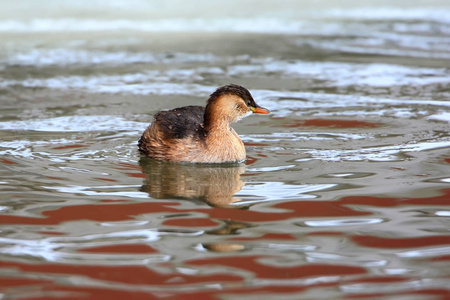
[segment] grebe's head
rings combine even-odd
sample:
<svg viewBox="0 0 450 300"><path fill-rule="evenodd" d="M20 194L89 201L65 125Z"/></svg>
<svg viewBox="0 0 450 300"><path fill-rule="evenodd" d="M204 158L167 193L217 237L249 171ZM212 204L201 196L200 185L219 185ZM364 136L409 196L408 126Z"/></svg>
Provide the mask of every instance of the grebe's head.
<svg viewBox="0 0 450 300"><path fill-rule="evenodd" d="M241 86L232 84L218 88L215 92L211 94L207 102L205 121L208 117L212 119L221 118L225 118L229 123L235 122L253 113L266 114L270 113L270 111L257 105L249 91L245 88ZM206 115L210 113L210 116Z"/></svg>

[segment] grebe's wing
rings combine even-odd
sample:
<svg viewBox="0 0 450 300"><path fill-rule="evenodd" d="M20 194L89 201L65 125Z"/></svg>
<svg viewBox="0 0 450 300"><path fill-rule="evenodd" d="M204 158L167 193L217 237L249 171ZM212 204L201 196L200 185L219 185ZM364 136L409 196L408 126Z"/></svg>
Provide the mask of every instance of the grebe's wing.
<svg viewBox="0 0 450 300"><path fill-rule="evenodd" d="M186 106L166 111L162 111L155 115L155 119L154 122L156 122L160 130L163 134L165 138L170 139L180 139L191 136L198 135L201 130L203 125L205 108L201 106Z"/></svg>

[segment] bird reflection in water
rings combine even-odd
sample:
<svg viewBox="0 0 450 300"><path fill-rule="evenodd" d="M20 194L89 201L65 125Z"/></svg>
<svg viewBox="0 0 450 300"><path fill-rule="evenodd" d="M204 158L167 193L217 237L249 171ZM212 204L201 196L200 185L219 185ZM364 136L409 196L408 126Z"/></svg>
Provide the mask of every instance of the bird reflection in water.
<svg viewBox="0 0 450 300"><path fill-rule="evenodd" d="M214 164L187 164L173 163L151 159L152 158L142 157L139 162L146 176L140 191L147 192L152 198L159 199L181 199L201 201L213 207L228 207L239 208L239 205L231 205L241 200L233 196L242 189L245 183L241 180L241 176L245 171L245 164L241 163L221 165Z"/></svg>

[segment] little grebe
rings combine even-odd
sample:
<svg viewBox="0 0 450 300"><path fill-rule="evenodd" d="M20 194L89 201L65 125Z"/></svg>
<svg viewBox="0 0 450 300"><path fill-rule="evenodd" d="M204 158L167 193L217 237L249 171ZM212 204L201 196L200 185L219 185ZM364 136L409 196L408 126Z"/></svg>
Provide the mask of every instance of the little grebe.
<svg viewBox="0 0 450 300"><path fill-rule="evenodd" d="M139 151L151 158L176 162L205 163L216 163L239 162L245 161L246 155L244 144L230 124L253 113L268 114L268 110L257 105L248 90L241 86L232 84L218 88L208 99L206 107L198 106L187 106L157 113L151 125L145 130L138 143Z"/></svg>

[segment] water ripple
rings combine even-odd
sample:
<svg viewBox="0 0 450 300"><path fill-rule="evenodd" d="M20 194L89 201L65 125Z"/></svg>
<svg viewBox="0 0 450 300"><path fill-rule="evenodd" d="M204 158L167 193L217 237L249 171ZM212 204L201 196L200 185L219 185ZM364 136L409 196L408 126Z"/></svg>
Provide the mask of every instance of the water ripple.
<svg viewBox="0 0 450 300"><path fill-rule="evenodd" d="M310 150L305 149L305 152L310 154L315 158L323 160L338 161L344 160L349 161L362 161L366 160L375 161L401 161L406 159L400 155L402 154L412 152L419 152L450 147L450 141L442 140L443 141L429 142L420 142L412 144L393 146L375 147L353 150Z"/></svg>
<svg viewBox="0 0 450 300"><path fill-rule="evenodd" d="M450 4L435 0L426 4L391 1L372 6L362 3L335 3L331 1L282 1L276 5L268 1L238 1L206 1L194 6L178 0L163 5L154 0L71 1L0 1L8 9L0 10L0 30L3 39L0 49L0 197L0 281L4 298L82 297L95 299L162 298L342 298L444 298L448 295L449 227L448 189L450 80ZM248 87L257 103L272 110L270 115L248 117L234 126L244 141L249 158L248 165L233 167L143 163L136 148L137 140L156 110L203 103L218 86L232 82Z"/></svg>
<svg viewBox="0 0 450 300"><path fill-rule="evenodd" d="M167 235L180 236L197 236L203 234L203 231L188 231L182 232L168 231L164 231L160 229L138 229L140 230L117 231L100 234L94 234L77 237L50 237L33 240L19 239L0 237L1 246L0 251L3 255L18 257L30 256L44 259L49 262L78 263L89 264L93 261L102 264L109 264L122 265L137 264L158 263L168 261L171 257L170 255L154 254L137 255L133 254L114 255L85 253L75 253L74 251L87 247L95 247L121 243L124 245L134 242L146 243L158 241L161 236ZM122 242L117 242L119 238Z"/></svg>
<svg viewBox="0 0 450 300"><path fill-rule="evenodd" d="M148 194L144 192L139 192L135 190L141 186L139 185L117 186L111 185L109 186L67 186L63 187L47 186L41 186L43 188L51 190L55 190L61 193L78 194L89 196L115 196L131 198L149 198ZM129 189L131 191L122 191L125 189ZM108 191L101 191L106 190Z"/></svg>
<svg viewBox="0 0 450 300"><path fill-rule="evenodd" d="M436 247L438 248L421 249L409 251L399 252L395 254L399 257L406 258L412 258L429 257L433 257L443 255L447 255L450 251L450 247Z"/></svg>
<svg viewBox="0 0 450 300"><path fill-rule="evenodd" d="M259 203L270 201L277 201L293 199L314 199L318 197L311 193L334 188L337 184L319 184L297 185L291 185L280 182L252 182L249 184L245 185L243 189L236 194L236 196L242 199L232 205L243 205Z"/></svg>
<svg viewBox="0 0 450 300"><path fill-rule="evenodd" d="M339 218L341 219L329 220L323 220L305 221L299 224L303 224L310 227L334 227L347 226L370 225L377 224L388 221L386 219L376 218L372 218L350 219L345 219Z"/></svg>

